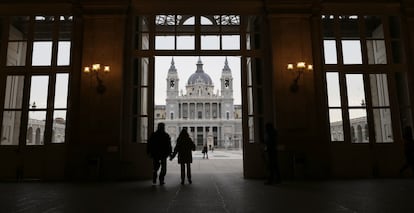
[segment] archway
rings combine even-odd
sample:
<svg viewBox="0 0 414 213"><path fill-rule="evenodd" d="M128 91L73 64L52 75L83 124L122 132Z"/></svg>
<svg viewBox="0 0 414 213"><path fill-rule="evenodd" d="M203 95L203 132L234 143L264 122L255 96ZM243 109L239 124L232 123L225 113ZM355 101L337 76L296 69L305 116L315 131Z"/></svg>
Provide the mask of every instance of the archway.
<svg viewBox="0 0 414 213"><path fill-rule="evenodd" d="M177 15L157 15L153 16L139 16L136 31L138 39L135 44L133 75L132 85L133 105L132 142L146 143L150 134L158 122L165 122L173 141L177 138L180 129L187 128L199 147L207 143L207 138L212 138L211 146L223 148L236 148L241 149L247 146L257 149L262 131L263 114L256 111L256 107L264 107L257 101L263 101L260 81L261 73L264 65L261 56L260 18L253 16L227 15L197 16ZM219 93L202 77L201 70L196 75L198 68L207 65L206 60L217 60L211 64L220 66L219 71L229 68L230 59L237 61L239 78L240 100L238 106L232 102L208 101L200 102L192 100L196 95L199 101L202 96L213 97L224 100L222 93L228 91L232 93L234 88L232 76L223 75L216 82ZM165 75L158 80L157 73L158 66L165 73L175 69L183 60L193 65L181 66L181 70L194 72L194 78L178 78L174 72L169 76ZM167 99L172 102L164 104L157 104L155 100L161 96L157 94L157 90L174 98ZM182 85L186 85L185 93L180 91L178 85L180 80L185 81ZM236 127L230 123L238 119L242 127ZM184 97L188 98L186 103L174 97ZM209 124L196 124L201 120L208 120ZM216 122L221 119L226 120L227 116L229 120L225 122ZM229 95L228 101L233 101ZM257 150L250 152L257 154ZM246 156L240 153L240 157ZM160 85L165 86L160 89Z"/></svg>

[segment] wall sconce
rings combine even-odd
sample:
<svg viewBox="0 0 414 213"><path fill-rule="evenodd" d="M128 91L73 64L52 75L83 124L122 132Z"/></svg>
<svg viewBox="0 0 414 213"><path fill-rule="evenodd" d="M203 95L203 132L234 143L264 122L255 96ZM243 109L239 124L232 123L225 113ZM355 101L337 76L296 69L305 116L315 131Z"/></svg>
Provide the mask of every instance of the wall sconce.
<svg viewBox="0 0 414 213"><path fill-rule="evenodd" d="M287 70L293 72L291 73L296 73L297 76L296 77L293 81L290 87L290 90L293 92L297 92L299 87L298 82L298 81L303 73L306 71L311 71L313 70L313 66L312 64L308 64L308 65L304 62L297 62L296 66L295 68L294 64L288 64L287 66Z"/></svg>
<svg viewBox="0 0 414 213"><path fill-rule="evenodd" d="M96 89L99 94L103 94L106 90L106 88L103 84L103 82L100 76L99 76L102 71L105 75L106 74L109 72L110 72L110 66L103 66L103 69L101 69L101 65L99 64L93 64L93 65L89 67L89 66L84 67L83 73L95 75L95 77L97 81L98 84Z"/></svg>

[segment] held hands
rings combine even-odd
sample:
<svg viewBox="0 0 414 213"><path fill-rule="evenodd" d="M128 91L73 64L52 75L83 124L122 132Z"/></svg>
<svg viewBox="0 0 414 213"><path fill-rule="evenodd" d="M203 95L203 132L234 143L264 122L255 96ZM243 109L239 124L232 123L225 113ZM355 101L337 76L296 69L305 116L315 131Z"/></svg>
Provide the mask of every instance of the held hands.
<svg viewBox="0 0 414 213"><path fill-rule="evenodd" d="M169 160L172 161L174 159L174 155L172 154L170 154Z"/></svg>

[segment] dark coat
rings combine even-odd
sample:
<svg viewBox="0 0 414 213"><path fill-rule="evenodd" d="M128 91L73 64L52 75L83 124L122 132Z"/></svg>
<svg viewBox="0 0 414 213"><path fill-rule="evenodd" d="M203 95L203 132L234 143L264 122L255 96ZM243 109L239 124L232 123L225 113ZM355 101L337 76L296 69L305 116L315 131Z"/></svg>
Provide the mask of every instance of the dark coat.
<svg viewBox="0 0 414 213"><path fill-rule="evenodd" d="M207 146L204 146L202 150L203 155L204 154L209 152L208 151Z"/></svg>
<svg viewBox="0 0 414 213"><path fill-rule="evenodd" d="M195 145L191 138L187 137L184 137L180 138L180 136L177 140L177 143L174 149L174 154L173 152L172 157L173 159L178 152L178 162L179 164L188 163L192 163L192 151L196 150L195 149Z"/></svg>
<svg viewBox="0 0 414 213"><path fill-rule="evenodd" d="M149 139L147 147L147 153L154 159L164 159L168 157L171 153L172 149L170 136L164 131L161 131L157 130L156 132L152 133L152 134Z"/></svg>

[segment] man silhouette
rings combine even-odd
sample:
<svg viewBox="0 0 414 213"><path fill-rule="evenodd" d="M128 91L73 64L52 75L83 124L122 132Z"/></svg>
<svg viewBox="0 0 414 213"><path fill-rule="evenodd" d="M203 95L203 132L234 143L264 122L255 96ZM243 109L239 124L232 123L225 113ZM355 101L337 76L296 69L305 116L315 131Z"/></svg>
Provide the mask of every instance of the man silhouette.
<svg viewBox="0 0 414 213"><path fill-rule="evenodd" d="M153 184L156 184L158 174L158 170L161 169L159 176L159 185L165 185L164 179L167 169L167 165L166 164L168 156L172 153L171 141L170 136L165 131L165 123L159 123L156 132L152 133L149 139L147 147L147 152L153 160Z"/></svg>

